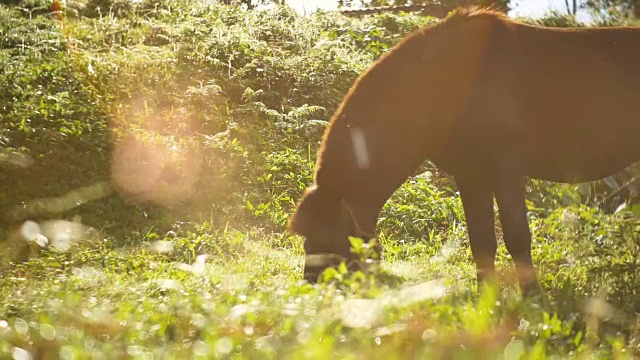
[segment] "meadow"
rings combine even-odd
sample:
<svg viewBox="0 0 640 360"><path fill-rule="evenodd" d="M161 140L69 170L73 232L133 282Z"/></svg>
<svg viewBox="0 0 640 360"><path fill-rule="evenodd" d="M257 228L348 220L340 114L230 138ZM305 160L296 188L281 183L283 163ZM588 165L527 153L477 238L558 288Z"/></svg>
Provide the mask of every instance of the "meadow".
<svg viewBox="0 0 640 360"><path fill-rule="evenodd" d="M390 199L379 218L379 238L385 250L381 264L367 272L348 273L344 267L325 272L319 285L302 282L302 238L286 233L287 220L312 177L318 144L329 118L356 77L405 34L439 19L411 14L385 14L351 19L331 11L304 17L283 6L251 11L206 0L82 0L62 2L23 0L0 8L0 357L19 359L164 359L175 358L268 359L547 359L630 359L640 356L640 227L635 166L600 182L572 185L529 180L527 187L534 259L548 302L547 307L519 296L512 261L501 243L497 260L502 286L477 292L461 202L452 179L426 162ZM572 19L551 13L547 18L527 21L549 26L583 26ZM366 256L367 247L353 238L354 249ZM616 25L619 20L601 19L601 25Z"/></svg>

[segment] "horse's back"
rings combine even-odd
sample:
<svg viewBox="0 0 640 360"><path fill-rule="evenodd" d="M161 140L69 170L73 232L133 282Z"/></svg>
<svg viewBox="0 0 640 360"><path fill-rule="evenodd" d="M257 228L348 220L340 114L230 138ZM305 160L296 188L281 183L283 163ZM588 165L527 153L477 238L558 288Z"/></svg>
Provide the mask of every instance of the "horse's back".
<svg viewBox="0 0 640 360"><path fill-rule="evenodd" d="M525 168L530 176L557 181L585 181L605 177L640 159L640 115L637 102L640 97L640 72L637 67L640 62L640 28L560 29L545 29L521 25L515 28L514 54L515 64L513 82L513 91L517 104L517 118L522 136L521 146L527 160Z"/></svg>

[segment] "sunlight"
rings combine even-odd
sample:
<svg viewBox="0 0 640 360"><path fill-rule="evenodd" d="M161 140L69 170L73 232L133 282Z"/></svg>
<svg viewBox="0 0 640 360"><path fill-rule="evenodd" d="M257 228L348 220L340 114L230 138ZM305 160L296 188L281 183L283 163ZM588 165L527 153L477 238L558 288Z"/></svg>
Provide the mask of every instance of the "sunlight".
<svg viewBox="0 0 640 360"><path fill-rule="evenodd" d="M19 231L24 240L28 242L32 242L36 243L39 247L46 247L48 244L48 239L41 234L40 226L36 222L32 221L25 221L21 227L20 227Z"/></svg>
<svg viewBox="0 0 640 360"><path fill-rule="evenodd" d="M103 198L111 194L112 190L111 186L106 182L97 182L97 183L72 190L63 195L56 197L46 197L34 199L14 207L8 214L11 219L21 220L38 216L59 214L63 213L88 202Z"/></svg>
<svg viewBox="0 0 640 360"><path fill-rule="evenodd" d="M39 223L28 220L19 228L19 233L24 240L34 243L41 247L45 247L50 246L61 252L66 252L70 250L72 245L80 241L96 239L98 234L96 230L90 227L74 221L60 220L52 220Z"/></svg>
<svg viewBox="0 0 640 360"><path fill-rule="evenodd" d="M458 248L460 248L461 243L461 239L458 237L451 237L446 239L444 243L438 251L436 255L432 257L429 261L433 264L442 263L446 262L452 255L454 255Z"/></svg>
<svg viewBox="0 0 640 360"><path fill-rule="evenodd" d="M21 348L17 347L13 347L12 351L12 355L14 360L29 360L33 359L33 356L27 351Z"/></svg>
<svg viewBox="0 0 640 360"><path fill-rule="evenodd" d="M83 265L82 267L74 267L71 271L75 278L88 285L90 284L94 285L103 283L108 280L103 271L87 265Z"/></svg>
<svg viewBox="0 0 640 360"><path fill-rule="evenodd" d="M149 243L147 247L148 251L155 253L162 254L169 254L173 252L174 251L174 247L173 242L169 241L165 241L159 240L160 241L156 241Z"/></svg>
<svg viewBox="0 0 640 360"><path fill-rule="evenodd" d="M358 168L361 169L368 169L370 166L370 157L364 133L360 128L352 128L350 134L352 139L353 149L355 156Z"/></svg>
<svg viewBox="0 0 640 360"><path fill-rule="evenodd" d="M378 301L374 299L350 299L345 301L342 307L341 320L345 326L353 328L370 328L380 324L382 320L382 315L383 309Z"/></svg>
<svg viewBox="0 0 640 360"><path fill-rule="evenodd" d="M190 272L197 275L201 275L205 274L206 266L206 261L209 256L206 254L201 254L196 257L194 262L190 265L185 263L179 263L175 266L179 269L185 271Z"/></svg>
<svg viewBox="0 0 640 360"><path fill-rule="evenodd" d="M434 280L416 284L387 292L375 299L348 299L342 304L341 317L342 323L346 326L354 328L371 328L380 325L383 321L383 315L390 308L405 308L417 303L429 300L438 299L446 295L447 289L444 285L444 280Z"/></svg>
<svg viewBox="0 0 640 360"><path fill-rule="evenodd" d="M388 297L398 306L408 306L415 303L431 299L437 299L442 297L446 294L446 290L443 280L433 280L406 287L398 290L394 295Z"/></svg>
<svg viewBox="0 0 640 360"><path fill-rule="evenodd" d="M113 182L121 189L141 201L148 201L165 206L169 206L187 198L197 190L195 186L201 176L202 164L201 144L196 137L197 125L191 117L183 111L175 110L158 111L151 109L146 101L139 101L131 114L119 122L113 121L113 130L119 135L115 141L111 167Z"/></svg>

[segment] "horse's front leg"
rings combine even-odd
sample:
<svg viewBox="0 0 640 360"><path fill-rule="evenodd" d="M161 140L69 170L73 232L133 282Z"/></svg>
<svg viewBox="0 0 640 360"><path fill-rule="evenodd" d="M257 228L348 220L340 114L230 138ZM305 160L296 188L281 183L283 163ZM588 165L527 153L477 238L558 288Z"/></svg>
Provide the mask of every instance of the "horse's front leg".
<svg viewBox="0 0 640 360"><path fill-rule="evenodd" d="M531 254L531 234L526 213L525 192L525 180L523 175L518 171L518 167L515 162L503 162L497 166L496 173L495 195L499 210L505 244L515 263L521 290L524 296L541 294Z"/></svg>
<svg viewBox="0 0 640 360"><path fill-rule="evenodd" d="M485 282L495 276L495 259L497 248L497 244L494 225L493 194L491 182L473 174L463 174L455 176L456 183L461 197L465 214L467 225L471 250L477 269L477 278L479 288Z"/></svg>

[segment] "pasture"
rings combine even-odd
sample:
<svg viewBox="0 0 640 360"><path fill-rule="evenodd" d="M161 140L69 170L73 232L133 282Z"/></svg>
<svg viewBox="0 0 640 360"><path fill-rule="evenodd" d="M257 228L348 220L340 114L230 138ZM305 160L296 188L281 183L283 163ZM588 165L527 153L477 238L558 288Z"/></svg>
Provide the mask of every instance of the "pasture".
<svg viewBox="0 0 640 360"><path fill-rule="evenodd" d="M527 217L531 226L533 262L549 308L521 298L512 259L503 245L500 221L495 223L499 242L496 266L502 285L476 293L476 270L470 251L462 204L454 180L426 162L395 192L380 214L378 229L383 251L381 263L366 273L348 273L344 267L325 272L319 284L303 283L303 238L286 233L287 222L305 188L312 182L318 145L328 121L354 80L403 35L438 19L407 14L350 19L330 12L303 18L285 7L253 12L203 1L100 1L68 2L60 14L51 14L47 2L25 2L19 7L0 5L0 108L0 241L0 357L22 359L308 358L313 359L499 358L510 359L577 358L636 358L640 352L640 323L636 315L640 306L640 232L634 166L603 181L571 185L529 180L526 184ZM553 15L538 24L571 25L572 20ZM369 250L359 239L351 239L359 255L366 257Z"/></svg>

